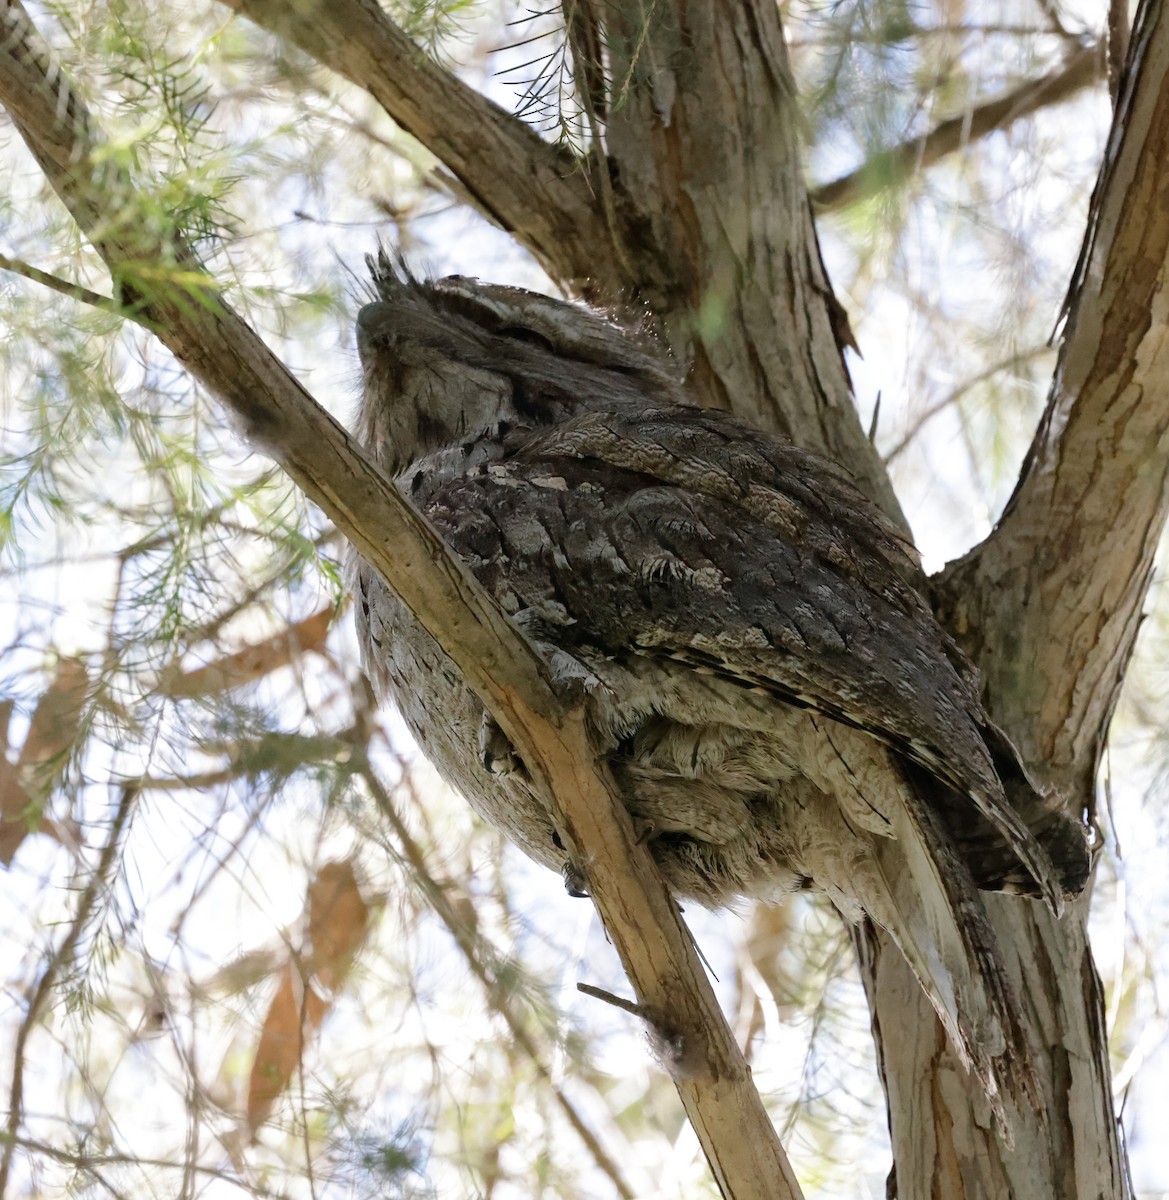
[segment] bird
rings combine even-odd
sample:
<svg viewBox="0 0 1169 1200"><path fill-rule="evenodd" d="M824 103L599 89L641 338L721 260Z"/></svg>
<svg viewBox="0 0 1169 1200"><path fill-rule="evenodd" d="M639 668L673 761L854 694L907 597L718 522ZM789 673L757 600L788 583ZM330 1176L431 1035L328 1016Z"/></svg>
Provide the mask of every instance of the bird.
<svg viewBox="0 0 1169 1200"><path fill-rule="evenodd" d="M716 909L811 889L826 894L847 921L870 919L889 933L931 1001L962 1062L977 1074L994 1106L1034 1096L1034 1076L1017 998L980 894L985 889L1044 899L1056 911L1087 882L1087 833L1054 791L1040 789L981 703L978 672L938 623L924 597L925 577L909 537L858 489L842 466L727 413L693 404L682 371L647 322L460 275L424 281L383 252L370 259L371 297L356 316L362 387L355 432L375 461L543 656L553 677L587 697L593 730L636 829L675 898ZM363 667L379 698L395 704L423 752L478 813L538 862L564 873L571 892L587 893L587 868L573 861L509 741L449 658L375 569L353 551L350 574Z"/></svg>

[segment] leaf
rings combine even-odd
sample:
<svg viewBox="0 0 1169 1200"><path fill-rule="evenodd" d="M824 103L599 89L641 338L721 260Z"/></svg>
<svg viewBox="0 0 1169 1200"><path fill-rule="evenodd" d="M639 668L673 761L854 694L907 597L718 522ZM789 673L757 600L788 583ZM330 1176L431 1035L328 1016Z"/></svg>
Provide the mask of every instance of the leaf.
<svg viewBox="0 0 1169 1200"><path fill-rule="evenodd" d="M62 774L78 734L89 682L86 666L81 659L65 657L59 661L56 675L35 706L25 741L14 765L6 753L0 756L0 864L9 867L18 848L29 833L42 832L66 844L66 831L44 816L45 801Z"/></svg>
<svg viewBox="0 0 1169 1200"><path fill-rule="evenodd" d="M331 1001L325 1000L303 979L292 961L287 961L281 970L277 989L264 1022L250 1076L246 1112L248 1127L253 1133L268 1117L277 1098L284 1092L301 1063L308 1037L317 1030L331 1006Z"/></svg>
<svg viewBox="0 0 1169 1200"><path fill-rule="evenodd" d="M37 823L30 798L20 782L15 768L6 756L0 762L0 862L6 867L10 865L17 850L27 834L33 831Z"/></svg>
<svg viewBox="0 0 1169 1200"><path fill-rule="evenodd" d="M239 955L195 987L200 998L217 995L238 995L256 986L279 969L283 956L273 947L262 947Z"/></svg>
<svg viewBox="0 0 1169 1200"><path fill-rule="evenodd" d="M254 682L287 665L306 652L322 653L329 628L336 611L335 607L331 604L271 637L249 645L238 651L186 672L175 669L164 673L157 688L161 693L174 698L188 698L219 694Z"/></svg>
<svg viewBox="0 0 1169 1200"><path fill-rule="evenodd" d="M331 1008L337 990L342 986L366 934L370 911L360 892L351 861L341 860L323 864L308 889L305 910L307 939L301 956L290 956L279 969L277 989L263 1024L249 1080L246 1114L248 1127L253 1133L264 1121L302 1063L304 1051Z"/></svg>
<svg viewBox="0 0 1169 1200"><path fill-rule="evenodd" d="M85 663L79 658L64 657L59 662L56 676L39 701L33 713L26 739L18 759L18 766L25 771L34 771L37 784L47 793L63 770L65 758L75 742L80 726L80 718L88 690L89 681ZM37 768L50 767L47 772Z"/></svg>
<svg viewBox="0 0 1169 1200"><path fill-rule="evenodd" d="M336 991L342 986L365 936L369 919L369 908L361 895L351 861L335 861L323 865L309 890L307 907L308 913L309 959L313 973L325 989Z"/></svg>

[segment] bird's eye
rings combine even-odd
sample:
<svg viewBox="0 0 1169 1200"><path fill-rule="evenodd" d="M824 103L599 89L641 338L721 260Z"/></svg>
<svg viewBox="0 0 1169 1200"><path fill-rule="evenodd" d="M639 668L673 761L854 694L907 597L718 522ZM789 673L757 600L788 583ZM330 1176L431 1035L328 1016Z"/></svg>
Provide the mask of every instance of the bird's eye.
<svg viewBox="0 0 1169 1200"><path fill-rule="evenodd" d="M540 348L551 353L555 352L555 348L550 340L542 334L528 327L516 325L502 326L498 331L500 335L514 340L521 341Z"/></svg>

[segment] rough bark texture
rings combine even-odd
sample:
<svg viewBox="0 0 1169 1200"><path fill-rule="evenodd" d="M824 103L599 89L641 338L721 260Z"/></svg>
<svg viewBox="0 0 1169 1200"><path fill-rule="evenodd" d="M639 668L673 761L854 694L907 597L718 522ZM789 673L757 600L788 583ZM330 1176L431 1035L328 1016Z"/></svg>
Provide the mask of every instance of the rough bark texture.
<svg viewBox="0 0 1169 1200"><path fill-rule="evenodd" d="M936 584L939 611L984 671L986 696L1031 763L1066 791L1071 804L1093 812L1096 773L1108 725L1133 645L1169 500L1169 356L1166 343L1169 304L1162 285L1169 256L1169 215L1165 208L1165 165L1169 160L1169 28L1157 4L1147 4L1137 16L1129 62L1079 264L1068 298L1066 331L1049 401L1014 496L992 537L946 571ZM987 1133L977 1099L960 1089L928 1091L936 1127L946 1128L965 1153L948 1160L937 1154L930 1180L898 1163L899 1196L1124 1196L1128 1187L1109 1098L1109 1073L1100 989L1086 941L1087 904L1080 904L1055 928L1033 907L996 903L990 908L1033 1013L1035 1043L1044 1049L1047 1129L1021 1120L1012 1154ZM904 1053L907 1032L928 1014L907 992L904 968L881 946L870 979L888 1075L913 1082L920 1095L932 1077L954 1069L946 1052L936 1064L914 1064ZM894 1145L921 1150L910 1130L898 1131L899 1111L894 1109Z"/></svg>

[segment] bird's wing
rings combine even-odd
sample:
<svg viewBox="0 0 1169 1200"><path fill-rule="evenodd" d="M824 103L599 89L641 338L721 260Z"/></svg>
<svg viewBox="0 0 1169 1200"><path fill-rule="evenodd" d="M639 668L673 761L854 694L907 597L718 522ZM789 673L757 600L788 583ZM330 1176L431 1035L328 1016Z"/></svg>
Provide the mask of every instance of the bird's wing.
<svg viewBox="0 0 1169 1200"><path fill-rule="evenodd" d="M892 529L834 467L719 414L673 405L637 414L593 412L525 437L507 455L414 496L425 512L507 611L535 613L560 628L556 641L615 654L633 652L675 659L862 729L975 803L1056 906L1062 893L1046 855L1007 800L982 733L983 716L972 672L955 666L956 653L910 582L916 567Z"/></svg>
<svg viewBox="0 0 1169 1200"><path fill-rule="evenodd" d="M977 701L950 661L940 630L904 591L895 567L855 529L858 518L794 505L788 519L801 523L799 535L782 536L746 508L722 496L661 480L660 473L591 453L557 454L535 440L523 449L419 494L425 513L506 610L544 627L546 640L588 659L637 653L674 660L834 719L817 721L824 745L848 777L860 780L887 755L868 733L960 791L984 790L1013 836L1042 865L1041 852L1006 803L976 724ZM963 1057L980 1076L1000 1114L1001 1092L1026 1097L1028 1058L1006 972L969 869L923 789L906 776L890 786L901 802L885 805L893 837L872 837L849 816L848 807L818 792L798 806L791 837L810 875L831 894L854 901L890 932L933 1003ZM830 509L834 501L805 479L808 490Z"/></svg>

